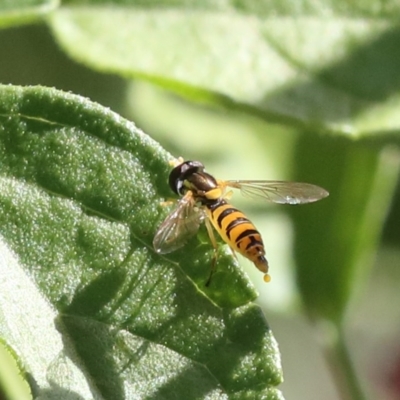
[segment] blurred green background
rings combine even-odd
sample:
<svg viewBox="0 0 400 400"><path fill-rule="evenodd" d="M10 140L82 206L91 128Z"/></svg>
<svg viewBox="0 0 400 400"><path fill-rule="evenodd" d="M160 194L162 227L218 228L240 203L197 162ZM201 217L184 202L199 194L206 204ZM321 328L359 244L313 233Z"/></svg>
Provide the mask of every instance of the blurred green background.
<svg viewBox="0 0 400 400"><path fill-rule="evenodd" d="M179 89L184 98L167 91L168 83L154 85L142 79L131 79L95 71L72 60L60 49L48 27L41 23L0 30L0 83L19 85L44 85L86 96L129 119L174 155L202 161L209 172L221 179L272 179L305 181L322 186L330 192L330 197L319 203L300 207L268 206L237 196L232 201L252 219L264 237L272 282L266 286L257 270L243 258L239 259L260 293L259 302L279 344L282 356L285 381L281 388L287 400L335 400L340 398L319 343L320 335L331 336L332 322L345 326L345 336L361 383L371 399L395 399L400 397L400 377L395 375L400 363L400 225L400 185L396 186L399 162L399 134L395 119L383 105L390 103L396 105L399 92L397 63L400 58L400 40L397 27L386 30L381 26L381 35L372 36L369 47L356 49L345 60L312 72L322 81L329 82L336 91L349 91L372 102L359 107L353 120L341 117L342 110L327 110L330 106L326 99L313 99L325 111L307 122L295 116L301 112L301 96L296 97L296 92L313 92L306 84L293 90L283 84L266 103L276 101L277 109L292 106L286 98L291 98L296 108L285 118L277 118L225 98L199 99L195 102L185 99L192 96ZM333 94L332 108L349 107ZM304 314L316 321L317 329L312 328ZM290 60L290 48L285 48L286 56ZM358 67L364 64L371 66L360 71ZM238 81L246 81L245 77L237 76Z"/></svg>

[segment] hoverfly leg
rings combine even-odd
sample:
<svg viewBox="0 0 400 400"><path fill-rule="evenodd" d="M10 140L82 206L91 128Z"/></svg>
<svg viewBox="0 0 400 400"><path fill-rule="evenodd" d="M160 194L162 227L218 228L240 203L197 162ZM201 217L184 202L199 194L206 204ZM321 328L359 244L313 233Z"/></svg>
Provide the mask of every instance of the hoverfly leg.
<svg viewBox="0 0 400 400"><path fill-rule="evenodd" d="M205 285L207 287L210 285L212 277L216 270L216 264L218 256L218 245L216 241L212 225L208 219L206 219L205 222L206 228L211 242L214 249L214 253L211 265L210 273Z"/></svg>
<svg viewBox="0 0 400 400"><path fill-rule="evenodd" d="M163 201L159 203L160 205L160 206L164 207L168 207L176 203L176 200L175 199L171 199L169 200Z"/></svg>
<svg viewBox="0 0 400 400"><path fill-rule="evenodd" d="M230 246L230 248L232 252L232 254L236 260L237 262L238 260L237 255L234 249Z"/></svg>
<svg viewBox="0 0 400 400"><path fill-rule="evenodd" d="M212 277L216 270L217 253L215 250L214 256L212 260L209 277L208 278L205 284L205 287L209 287L210 283L211 283Z"/></svg>

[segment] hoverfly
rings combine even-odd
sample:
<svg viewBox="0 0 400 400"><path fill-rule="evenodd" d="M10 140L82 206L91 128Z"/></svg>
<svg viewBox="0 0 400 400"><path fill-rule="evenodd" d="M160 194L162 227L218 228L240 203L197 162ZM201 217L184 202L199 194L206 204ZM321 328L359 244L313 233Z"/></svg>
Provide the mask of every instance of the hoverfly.
<svg viewBox="0 0 400 400"><path fill-rule="evenodd" d="M232 180L226 181L218 180L206 172L203 164L198 161L184 161L180 159L174 166L169 176L169 185L173 192L181 197L175 210L165 219L156 232L153 242L155 251L162 254L171 252L183 246L188 239L196 234L202 222L205 222L215 253L209 278L205 286L209 286L215 265L217 250L217 243L213 231L213 227L234 252L236 251L253 262L260 271L264 273L264 281L269 282L268 263L265 257L265 251L262 237L251 221L240 211L228 203L233 191L226 192L227 188L240 189L243 195L258 198L280 204L302 204L314 202L326 197L329 193L321 187L306 183L280 181L252 180Z"/></svg>

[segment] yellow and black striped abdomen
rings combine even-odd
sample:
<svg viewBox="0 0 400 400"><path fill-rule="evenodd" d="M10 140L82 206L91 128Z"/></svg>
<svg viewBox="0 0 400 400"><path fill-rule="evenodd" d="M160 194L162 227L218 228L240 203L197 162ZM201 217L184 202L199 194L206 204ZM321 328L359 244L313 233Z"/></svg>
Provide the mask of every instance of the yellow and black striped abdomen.
<svg viewBox="0 0 400 400"><path fill-rule="evenodd" d="M265 273L268 273L268 263L265 257L264 245L260 234L250 220L240 211L229 204L223 199L219 199L206 206L207 214L214 227L226 243L233 249L252 261L259 270ZM266 275L266 280L269 280L269 275Z"/></svg>

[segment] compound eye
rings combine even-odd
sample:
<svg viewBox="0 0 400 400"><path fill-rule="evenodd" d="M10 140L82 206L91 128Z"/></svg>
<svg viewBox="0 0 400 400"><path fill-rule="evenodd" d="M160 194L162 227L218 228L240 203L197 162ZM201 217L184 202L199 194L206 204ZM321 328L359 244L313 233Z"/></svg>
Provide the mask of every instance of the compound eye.
<svg viewBox="0 0 400 400"><path fill-rule="evenodd" d="M185 194L181 191L184 189L184 180L186 179L196 172L200 172L204 171L204 165L197 161L186 161L181 164L175 167L171 172L169 176L169 185L173 192L179 195Z"/></svg>

